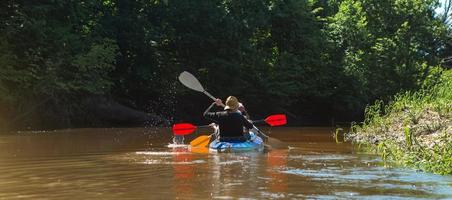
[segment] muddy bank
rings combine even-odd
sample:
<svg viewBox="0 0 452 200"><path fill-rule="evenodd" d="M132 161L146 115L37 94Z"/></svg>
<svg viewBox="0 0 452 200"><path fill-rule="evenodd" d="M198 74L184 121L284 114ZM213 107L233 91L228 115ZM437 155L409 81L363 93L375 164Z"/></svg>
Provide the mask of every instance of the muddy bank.
<svg viewBox="0 0 452 200"><path fill-rule="evenodd" d="M439 113L431 109L423 110L415 120L411 120L411 122L407 122L407 118L409 118L409 111L399 113L389 116L385 123L381 123L380 126L376 125L369 127L358 130L360 131L352 132L346 136L348 140L359 143L365 143L377 145L385 141L392 141L404 148L408 148L412 145L419 145L432 150L436 145L445 146L446 144L451 142L451 137L447 137L452 133L452 117L439 114Z"/></svg>
<svg viewBox="0 0 452 200"><path fill-rule="evenodd" d="M95 119L101 124L127 126L153 126L170 125L169 121L163 117L153 113L148 113L143 111L137 110L119 103L111 99L103 97L90 97L92 98L87 98L84 102L88 111L93 114Z"/></svg>
<svg viewBox="0 0 452 200"><path fill-rule="evenodd" d="M79 98L76 103L60 102L55 101L51 98L46 99L37 104L33 104L27 105L22 108L11 109L7 110L3 109L0 115L0 131L23 130L46 130L66 128L95 127L107 127L166 126L170 124L169 121L162 116L156 114L133 108L110 98L101 96L86 96L88 97Z"/></svg>
<svg viewBox="0 0 452 200"><path fill-rule="evenodd" d="M370 150L379 153L385 159L400 165L440 174L452 174L452 117L439 114L439 113L430 109L427 109L420 113L417 121L407 122L407 113L397 113L390 116L383 122L369 126L364 126L357 128L353 128L351 132L345 135L347 140L365 147L366 150Z"/></svg>

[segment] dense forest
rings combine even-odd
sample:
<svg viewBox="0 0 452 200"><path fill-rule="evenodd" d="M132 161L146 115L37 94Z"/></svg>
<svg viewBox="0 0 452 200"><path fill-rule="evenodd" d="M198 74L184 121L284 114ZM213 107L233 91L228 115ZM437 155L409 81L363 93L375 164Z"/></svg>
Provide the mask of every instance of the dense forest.
<svg viewBox="0 0 452 200"><path fill-rule="evenodd" d="M313 125L362 120L365 107L377 100L387 102L397 93L414 90L436 75L438 66L448 67L447 61L452 55L451 0L437 12L440 2L435 0L240 0L87 0L41 0L35 1L5 0L0 2L0 127L14 129L37 129L75 127L150 126L183 121L202 123L201 114L210 103L210 99L181 85L176 79L180 72L187 71L193 73L210 93L220 98L236 95L255 119L272 113L286 113L292 125Z"/></svg>

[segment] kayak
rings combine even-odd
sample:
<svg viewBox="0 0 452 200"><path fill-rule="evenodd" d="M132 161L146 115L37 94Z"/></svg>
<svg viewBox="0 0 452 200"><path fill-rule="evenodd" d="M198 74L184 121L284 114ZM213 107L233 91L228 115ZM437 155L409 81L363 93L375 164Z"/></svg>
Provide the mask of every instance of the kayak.
<svg viewBox="0 0 452 200"><path fill-rule="evenodd" d="M261 137L258 136L254 133L250 131L250 135L251 137L248 141L242 142L222 142L217 139L216 139L209 144L209 148L211 151L218 152L234 152L255 151L262 151L264 148L264 143Z"/></svg>

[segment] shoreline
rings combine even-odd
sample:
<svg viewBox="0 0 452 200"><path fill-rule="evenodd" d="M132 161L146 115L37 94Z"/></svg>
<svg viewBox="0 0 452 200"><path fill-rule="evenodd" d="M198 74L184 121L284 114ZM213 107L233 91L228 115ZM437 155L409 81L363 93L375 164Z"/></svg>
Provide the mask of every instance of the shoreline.
<svg viewBox="0 0 452 200"><path fill-rule="evenodd" d="M421 90L416 92L408 92L395 96L394 100L385 106L380 100L366 109L366 119L362 125L354 125L349 132L345 134L346 140L358 145L364 146L369 150L378 154L385 160L394 162L399 165L412 168L443 175L452 174L452 71L444 71L438 84L426 86Z"/></svg>

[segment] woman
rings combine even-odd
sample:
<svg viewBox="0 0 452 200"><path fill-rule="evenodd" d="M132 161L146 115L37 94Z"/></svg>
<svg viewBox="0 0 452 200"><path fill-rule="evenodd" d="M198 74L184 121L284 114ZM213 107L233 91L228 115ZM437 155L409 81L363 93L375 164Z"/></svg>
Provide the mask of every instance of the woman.
<svg viewBox="0 0 452 200"><path fill-rule="evenodd" d="M213 105L222 106L224 105L220 99L216 99L216 101L209 106L204 113L204 117L205 117L214 121L219 125L219 138L221 142L243 142L247 140L244 134L244 127L247 129L252 129L253 125L246 119L238 109L239 107L239 103L236 97L230 95L226 100L226 104L223 111L215 112L209 112Z"/></svg>

